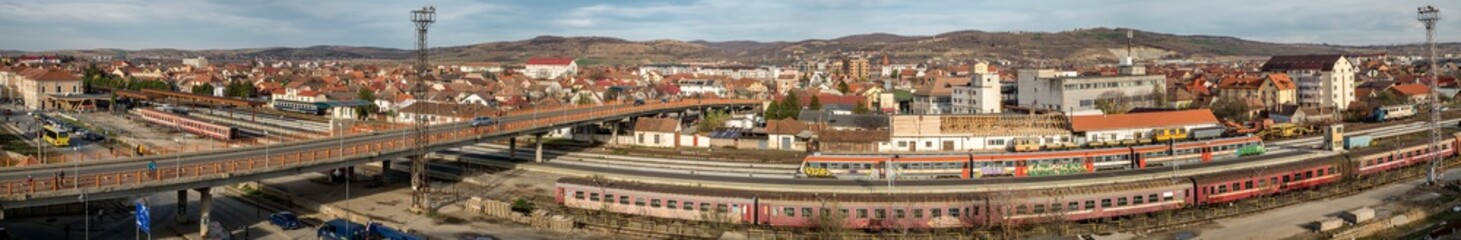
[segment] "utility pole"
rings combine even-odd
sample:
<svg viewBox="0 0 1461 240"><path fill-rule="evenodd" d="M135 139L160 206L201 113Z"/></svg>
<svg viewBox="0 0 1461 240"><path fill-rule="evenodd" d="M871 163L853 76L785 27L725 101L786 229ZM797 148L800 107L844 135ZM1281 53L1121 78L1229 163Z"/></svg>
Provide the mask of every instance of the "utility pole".
<svg viewBox="0 0 1461 240"><path fill-rule="evenodd" d="M1439 10L1431 6L1426 6L1418 9L1418 20L1424 24L1427 32L1427 43L1429 47L1429 55L1428 59L1430 64L1428 71L1430 78L1429 84L1430 92L1431 111L1430 118L1430 133L1431 141L1429 147L1429 152L1431 155L1431 165L1428 176L1427 183L1432 185L1441 180L1441 176L1445 174L1439 169L1443 160L1439 153L1440 152L1439 145L1442 141L1441 130L1440 132L1441 104L1437 88L1439 79L1436 74L1436 64L1435 43L1434 39L1435 33L1435 24L1439 19Z"/></svg>
<svg viewBox="0 0 1461 240"><path fill-rule="evenodd" d="M420 213L426 213L430 207L427 195L429 186L425 175L427 148L426 142L428 138L428 122L419 114L415 114L415 137L414 146L416 151L411 161L412 168L410 169L412 189L413 189L411 210ZM433 5L412 11L411 20L415 23L417 32L417 59L415 68L416 74L415 94L417 103L422 103L427 92L424 82L428 67L427 58L427 45L426 41L428 27L435 21L435 9Z"/></svg>

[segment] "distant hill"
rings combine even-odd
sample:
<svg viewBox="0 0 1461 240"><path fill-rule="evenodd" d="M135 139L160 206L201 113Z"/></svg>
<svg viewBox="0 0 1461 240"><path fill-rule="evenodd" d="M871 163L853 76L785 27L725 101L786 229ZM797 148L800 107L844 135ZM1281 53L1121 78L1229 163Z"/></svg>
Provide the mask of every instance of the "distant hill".
<svg viewBox="0 0 1461 240"><path fill-rule="evenodd" d="M1057 32L989 32L973 30L958 31L928 36L906 36L883 33L854 35L831 39L815 39L792 42L727 41L723 42L666 40L635 41L606 37L576 37L542 36L530 39L433 48L430 53L431 60L449 62L482 61L518 63L532 57L573 57L584 59L584 64L636 64L681 61L717 61L728 60L752 63L786 63L788 56L799 53L814 56L832 56L847 52L885 53L898 60L918 60L934 58L1004 60L1020 62L1090 63L1113 62L1126 53L1126 29L1094 28ZM1182 35L1141 31L1136 31L1132 42L1137 57L1143 60L1215 57L1384 52L1395 54L1421 53L1424 48L1418 44L1382 46L1347 46L1316 44L1269 43L1222 36ZM202 56L212 59L370 59L409 60L415 55L413 50L369 47L333 46L314 46L303 48L274 48L197 50L155 49L133 50L105 49L34 52L0 51L3 55L34 54L61 54L81 57L98 56L126 56L132 58L158 58L171 59ZM1446 43L1439 47L1441 52L1454 52L1461 49L1461 43Z"/></svg>

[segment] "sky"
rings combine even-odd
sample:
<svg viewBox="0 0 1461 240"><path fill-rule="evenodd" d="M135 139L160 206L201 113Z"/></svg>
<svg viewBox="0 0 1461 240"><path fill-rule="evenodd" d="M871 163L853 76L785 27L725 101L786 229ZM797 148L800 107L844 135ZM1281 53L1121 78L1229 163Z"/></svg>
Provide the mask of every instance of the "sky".
<svg viewBox="0 0 1461 240"><path fill-rule="evenodd" d="M218 0L3 0L0 7L0 49L35 51L40 50L113 48L128 49L172 48L189 50L332 45L414 48L415 36L408 12L429 5L437 6L437 22L430 27L429 44L435 47L527 39L542 35L615 37L631 40L709 40L798 41L808 39L828 39L857 34L886 33L905 35L931 35L960 30L1053 32L1096 27L1126 27L1150 31L1189 35L1217 35L1272 42L1360 45L1417 43L1424 41L1424 27L1416 19L1416 7L1433 4L1442 10L1437 36L1439 42L1456 42L1461 35L1461 16L1461 0L961 0L660 0L632 1L536 0L514 1L432 0Z"/></svg>

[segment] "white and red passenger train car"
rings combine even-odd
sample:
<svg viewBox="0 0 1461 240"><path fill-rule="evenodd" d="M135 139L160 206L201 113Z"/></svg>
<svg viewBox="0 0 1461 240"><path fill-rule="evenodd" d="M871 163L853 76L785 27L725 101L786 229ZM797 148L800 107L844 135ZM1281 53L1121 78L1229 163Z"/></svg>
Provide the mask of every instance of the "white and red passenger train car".
<svg viewBox="0 0 1461 240"><path fill-rule="evenodd" d="M237 128L228 125L218 124L202 121L171 113L144 108L134 110L137 115L150 122L168 127L175 127L187 132L211 138L223 140L230 140L237 137L238 132Z"/></svg>
<svg viewBox="0 0 1461 240"><path fill-rule="evenodd" d="M1240 157L1238 149L1247 148L1262 151L1263 143L1260 137L1234 137L1230 138L1136 146L1058 151L992 154L933 155L875 155L859 156L837 155L816 155L806 157L802 165L802 173L816 172L807 169L824 169L827 174L836 177L865 178L883 178L892 172L902 178L951 178L1016 177L1075 174L1105 170L1145 168L1151 165L1166 165L1178 162L1205 162Z"/></svg>

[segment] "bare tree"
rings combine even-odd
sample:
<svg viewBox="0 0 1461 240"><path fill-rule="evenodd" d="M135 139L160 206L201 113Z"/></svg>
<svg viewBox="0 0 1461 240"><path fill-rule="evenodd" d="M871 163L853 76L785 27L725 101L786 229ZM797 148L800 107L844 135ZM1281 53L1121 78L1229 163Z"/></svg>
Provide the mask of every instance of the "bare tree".
<svg viewBox="0 0 1461 240"><path fill-rule="evenodd" d="M1124 113L1128 111L1132 108L1130 100L1125 93L1117 90L1112 90L1100 94L1094 102L1096 108L1107 114L1115 114Z"/></svg>

